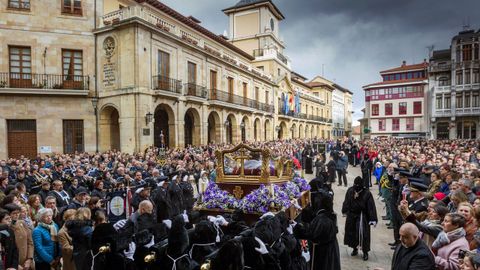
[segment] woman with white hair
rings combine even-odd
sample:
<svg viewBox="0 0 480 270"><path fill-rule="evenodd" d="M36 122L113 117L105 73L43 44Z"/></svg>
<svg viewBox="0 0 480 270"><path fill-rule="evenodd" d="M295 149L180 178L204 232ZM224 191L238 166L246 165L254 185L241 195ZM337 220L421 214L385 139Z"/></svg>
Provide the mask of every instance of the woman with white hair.
<svg viewBox="0 0 480 270"><path fill-rule="evenodd" d="M32 235L34 246L34 251L35 269L40 270L61 269L60 260L60 247L57 238L58 226L53 221L53 211L49 208L41 208L36 215L37 227L33 231Z"/></svg>

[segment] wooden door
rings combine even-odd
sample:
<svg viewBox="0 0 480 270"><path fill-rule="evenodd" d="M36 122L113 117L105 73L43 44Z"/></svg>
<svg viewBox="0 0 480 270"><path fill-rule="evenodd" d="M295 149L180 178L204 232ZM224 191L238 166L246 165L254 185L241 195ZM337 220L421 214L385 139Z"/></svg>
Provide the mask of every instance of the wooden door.
<svg viewBox="0 0 480 270"><path fill-rule="evenodd" d="M216 100L217 98L217 72L212 70L210 72L210 97L212 100Z"/></svg>
<svg viewBox="0 0 480 270"><path fill-rule="evenodd" d="M32 158L36 157L37 153L36 120L7 120L7 127L8 133L7 137L8 145L8 156L12 158L17 158L23 155L27 157Z"/></svg>

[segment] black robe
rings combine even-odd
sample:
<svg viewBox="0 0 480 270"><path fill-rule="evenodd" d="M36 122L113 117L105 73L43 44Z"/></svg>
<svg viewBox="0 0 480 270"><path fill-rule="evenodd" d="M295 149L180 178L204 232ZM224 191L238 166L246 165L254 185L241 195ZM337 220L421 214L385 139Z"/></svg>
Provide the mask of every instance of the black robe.
<svg viewBox="0 0 480 270"><path fill-rule="evenodd" d="M373 164L371 160L369 159L365 160L365 159L360 163L361 167L363 183L364 187L369 188L371 184L371 172L373 168Z"/></svg>
<svg viewBox="0 0 480 270"><path fill-rule="evenodd" d="M172 216L176 216L183 213L183 210L187 209L184 206L183 191L179 184L175 182L173 182L169 185L168 190L168 194L170 199L171 205L171 214Z"/></svg>
<svg viewBox="0 0 480 270"><path fill-rule="evenodd" d="M370 227L369 222L378 222L375 204L373 197L369 190L365 188L362 189L357 198L354 198L356 186L352 186L347 190L344 202L342 208L342 212L346 217L344 244L352 248L356 248L360 246L363 252L370 252ZM361 244L359 240L360 236L362 239Z"/></svg>
<svg viewBox="0 0 480 270"><path fill-rule="evenodd" d="M325 213L325 210L320 210L315 217L310 223L300 223L295 226L294 233L297 238L309 240L309 246L311 259L310 260L310 269L335 270L341 270L339 248L336 236L338 232L338 228L336 222L336 217L332 214Z"/></svg>
<svg viewBox="0 0 480 270"><path fill-rule="evenodd" d="M304 150L302 154L304 162L304 167L306 175L307 174L313 174L313 160L312 155L313 157L313 151L309 149L305 150Z"/></svg>
<svg viewBox="0 0 480 270"><path fill-rule="evenodd" d="M326 182L333 183L335 182L336 174L336 164L334 160L330 160L327 165L328 179L328 181Z"/></svg>

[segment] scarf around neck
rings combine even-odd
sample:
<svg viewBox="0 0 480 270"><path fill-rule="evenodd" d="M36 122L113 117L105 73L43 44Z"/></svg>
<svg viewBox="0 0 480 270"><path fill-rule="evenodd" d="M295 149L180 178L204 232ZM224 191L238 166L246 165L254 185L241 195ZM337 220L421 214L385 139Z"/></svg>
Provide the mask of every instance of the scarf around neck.
<svg viewBox="0 0 480 270"><path fill-rule="evenodd" d="M57 228L56 228L54 223L48 224L41 222L40 221L38 225L48 230L49 230L50 235L53 242L57 242Z"/></svg>
<svg viewBox="0 0 480 270"><path fill-rule="evenodd" d="M463 227L461 227L447 233L443 231L439 233L439 234L434 242L433 241L432 248L433 248L437 250L444 246L445 246L465 236L466 235L465 231Z"/></svg>

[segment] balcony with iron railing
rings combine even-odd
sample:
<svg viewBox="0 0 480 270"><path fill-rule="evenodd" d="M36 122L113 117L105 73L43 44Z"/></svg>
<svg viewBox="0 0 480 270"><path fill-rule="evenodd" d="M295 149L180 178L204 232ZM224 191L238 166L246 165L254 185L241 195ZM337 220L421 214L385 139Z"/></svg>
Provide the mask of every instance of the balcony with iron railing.
<svg viewBox="0 0 480 270"><path fill-rule="evenodd" d="M195 83L185 83L184 86L184 95L187 96L193 96L202 98L206 98L207 96L207 92L206 87L194 84Z"/></svg>
<svg viewBox="0 0 480 270"><path fill-rule="evenodd" d="M237 105L239 105L259 110L272 113L274 112L274 107L268 104L262 103L256 100L250 99L246 97L236 95L216 89L209 89L208 100L213 101L220 101Z"/></svg>
<svg viewBox="0 0 480 270"><path fill-rule="evenodd" d="M257 58L258 57L274 57L281 61L283 63L288 66L289 65L289 61L288 60L284 55L277 50L273 49L255 49L253 52L253 56Z"/></svg>
<svg viewBox="0 0 480 270"><path fill-rule="evenodd" d="M165 76L158 75L154 76L153 75L152 87L154 90L165 91L178 94L182 94L182 84L180 80L173 79Z"/></svg>
<svg viewBox="0 0 480 270"><path fill-rule="evenodd" d="M89 88L89 76L77 75L65 75L43 74L21 73L16 73L0 72L0 88L7 89L7 88L14 89L39 89L38 94L50 90L56 90L56 92L61 92L61 90L78 90L84 92L88 92Z"/></svg>

